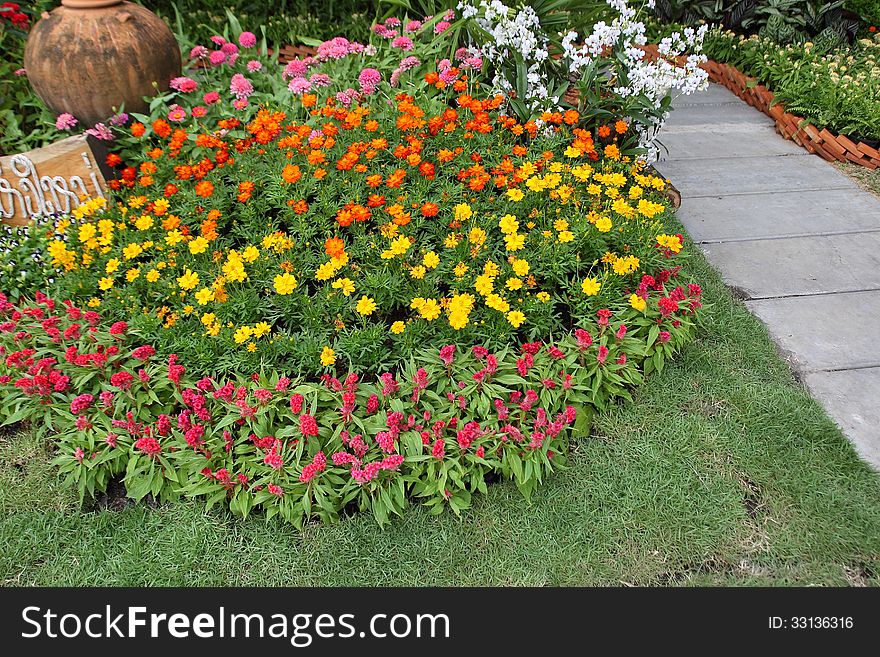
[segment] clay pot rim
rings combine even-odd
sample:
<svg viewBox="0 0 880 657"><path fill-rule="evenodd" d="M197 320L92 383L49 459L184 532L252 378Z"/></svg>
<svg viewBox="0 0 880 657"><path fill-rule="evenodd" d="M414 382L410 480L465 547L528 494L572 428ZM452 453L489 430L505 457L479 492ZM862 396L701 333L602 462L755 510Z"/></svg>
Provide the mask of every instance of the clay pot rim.
<svg viewBox="0 0 880 657"><path fill-rule="evenodd" d="M124 0L61 0L61 5L68 8L75 9L93 9L104 8L116 5L122 4Z"/></svg>

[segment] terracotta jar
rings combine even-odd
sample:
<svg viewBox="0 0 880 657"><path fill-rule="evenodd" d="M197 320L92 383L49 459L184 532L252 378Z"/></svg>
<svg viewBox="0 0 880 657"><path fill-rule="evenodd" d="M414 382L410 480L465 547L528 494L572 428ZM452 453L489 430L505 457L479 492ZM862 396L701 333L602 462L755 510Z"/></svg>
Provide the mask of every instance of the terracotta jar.
<svg viewBox="0 0 880 657"><path fill-rule="evenodd" d="M70 112L84 125L91 126L112 116L116 108L123 106L125 111L144 112L148 108L142 97L156 95L155 83L163 91L168 89L169 81L180 74L181 60L179 47L172 33L162 20L142 6L121 0L62 0L62 6L43 16L31 30L26 46L24 61L28 78L37 94L56 114Z"/></svg>

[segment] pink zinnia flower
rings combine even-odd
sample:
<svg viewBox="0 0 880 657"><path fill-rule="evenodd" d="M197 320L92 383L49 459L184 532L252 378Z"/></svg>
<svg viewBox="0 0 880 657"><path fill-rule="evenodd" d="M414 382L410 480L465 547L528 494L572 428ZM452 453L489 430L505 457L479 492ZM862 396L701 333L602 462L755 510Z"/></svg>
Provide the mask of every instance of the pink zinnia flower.
<svg viewBox="0 0 880 657"><path fill-rule="evenodd" d="M208 105L216 104L220 99L220 93L216 91L212 91L207 93L203 97L204 102Z"/></svg>
<svg viewBox="0 0 880 657"><path fill-rule="evenodd" d="M66 112L61 114L57 117L55 125L58 130L70 130L78 124L77 119L71 114Z"/></svg>
<svg viewBox="0 0 880 657"><path fill-rule="evenodd" d="M202 58L208 56L209 51L205 46L201 45L197 45L191 49L189 56L193 60Z"/></svg>
<svg viewBox="0 0 880 657"><path fill-rule="evenodd" d="M397 36L392 42L392 47L400 49L405 51L409 51L413 49L413 41L409 37L403 36Z"/></svg>
<svg viewBox="0 0 880 657"><path fill-rule="evenodd" d="M174 77L170 82L170 87L176 91L184 93L190 93L196 90L199 84L194 80L186 76Z"/></svg>
<svg viewBox="0 0 880 657"><path fill-rule="evenodd" d="M249 73L250 71L251 73L262 70L263 65L260 61L256 60L249 60L246 66Z"/></svg>
<svg viewBox="0 0 880 657"><path fill-rule="evenodd" d="M365 68L360 73L358 77L358 81L362 91L366 94L372 94L381 81L381 73L377 70L373 68Z"/></svg>
<svg viewBox="0 0 880 657"><path fill-rule="evenodd" d="M196 118L201 118L207 115L207 108L203 106L199 105L192 108L192 116Z"/></svg>
<svg viewBox="0 0 880 657"><path fill-rule="evenodd" d="M326 87L330 86L332 82L330 77L326 74L320 73L315 73L309 77L309 82L315 87Z"/></svg>
<svg viewBox="0 0 880 657"><path fill-rule="evenodd" d="M288 88L291 92L298 95L307 92L311 88L312 84L309 80L303 77L295 77L289 82Z"/></svg>
<svg viewBox="0 0 880 657"><path fill-rule="evenodd" d="M225 53L221 51L212 51L209 56L209 60L212 66L218 66L224 63L227 57Z"/></svg>
<svg viewBox="0 0 880 657"><path fill-rule="evenodd" d="M412 33L417 32L422 27L422 23L417 20L411 20L405 25L404 30L405 32Z"/></svg>
<svg viewBox="0 0 880 657"><path fill-rule="evenodd" d="M434 34L440 34L448 29L451 25L451 23L447 21L440 21L435 25L434 30Z"/></svg>
<svg viewBox="0 0 880 657"><path fill-rule="evenodd" d="M223 45L227 42L225 38L221 36L217 35L213 35L215 36L210 37L210 41L219 47Z"/></svg>
<svg viewBox="0 0 880 657"><path fill-rule="evenodd" d="M184 121L187 117L186 110L180 106L175 104L171 106L168 116L168 121L179 123Z"/></svg>
<svg viewBox="0 0 880 657"><path fill-rule="evenodd" d="M238 54L239 49L235 44L231 42L227 42L222 45L220 50L224 53L230 58Z"/></svg>
<svg viewBox="0 0 880 657"><path fill-rule="evenodd" d="M246 31L241 33L238 40L241 47L246 48L252 48L256 46L257 42L257 38L255 34L248 31Z"/></svg>
<svg viewBox="0 0 880 657"><path fill-rule="evenodd" d="M232 104L235 109L241 110L248 106L249 102L247 99L236 99Z"/></svg>
<svg viewBox="0 0 880 657"><path fill-rule="evenodd" d="M97 123L94 127L85 131L87 135L93 136L97 139L104 141L113 141L113 135L109 128L103 123Z"/></svg>
<svg viewBox="0 0 880 657"><path fill-rule="evenodd" d="M246 99L254 93L254 88L251 82L241 74L237 73L232 78L230 84L230 91L237 99Z"/></svg>

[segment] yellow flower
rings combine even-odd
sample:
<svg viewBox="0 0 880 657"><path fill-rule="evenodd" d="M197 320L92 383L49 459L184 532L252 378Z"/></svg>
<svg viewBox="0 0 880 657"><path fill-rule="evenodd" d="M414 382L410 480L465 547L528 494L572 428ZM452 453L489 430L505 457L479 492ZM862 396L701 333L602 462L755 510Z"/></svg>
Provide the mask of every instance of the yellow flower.
<svg viewBox="0 0 880 657"><path fill-rule="evenodd" d="M100 290L105 291L110 289L114 284L114 280L108 277L104 277L99 280L99 286Z"/></svg>
<svg viewBox="0 0 880 657"><path fill-rule="evenodd" d="M419 280L423 279L426 273L426 270L424 266L419 265L414 267L410 270L410 274L412 278Z"/></svg>
<svg viewBox="0 0 880 657"><path fill-rule="evenodd" d="M331 285L332 288L341 290L342 294L347 297L351 295L355 290L355 285L349 278L345 277L335 280Z"/></svg>
<svg viewBox="0 0 880 657"><path fill-rule="evenodd" d="M405 325L403 321L396 321L391 325L390 329L393 334L399 334L403 333L405 329Z"/></svg>
<svg viewBox="0 0 880 657"><path fill-rule="evenodd" d="M221 325L219 323L215 323L208 326L206 332L209 336L216 337L219 333L221 329Z"/></svg>
<svg viewBox="0 0 880 657"><path fill-rule="evenodd" d="M210 288L204 287L196 293L195 298L199 305L205 305L210 302L214 300L214 293Z"/></svg>
<svg viewBox="0 0 880 657"><path fill-rule="evenodd" d="M434 251L429 251L424 255L423 260L423 264L427 269L432 269L438 266L440 262L440 259Z"/></svg>
<svg viewBox="0 0 880 657"><path fill-rule="evenodd" d="M131 268L126 273L126 279L128 282L132 282L138 278L140 274L140 268Z"/></svg>
<svg viewBox="0 0 880 657"><path fill-rule="evenodd" d="M418 308L420 314L425 320L431 321L437 318L440 314L440 305L435 299L431 298L425 300L423 305Z"/></svg>
<svg viewBox="0 0 880 657"><path fill-rule="evenodd" d="M547 303L550 299L550 294L545 291L541 291L536 294L536 297L543 303Z"/></svg>
<svg viewBox="0 0 880 657"><path fill-rule="evenodd" d="M88 307L89 307L93 308L100 307L101 303L100 299L93 297L87 303Z"/></svg>
<svg viewBox="0 0 880 657"><path fill-rule="evenodd" d="M454 233L449 233L444 241L444 246L450 249L454 248L458 245L460 240L458 238Z"/></svg>
<svg viewBox="0 0 880 657"><path fill-rule="evenodd" d="M558 233L558 241L561 243L566 243L570 242L574 240L574 236L572 232L567 230L565 230Z"/></svg>
<svg viewBox="0 0 880 657"><path fill-rule="evenodd" d="M78 240L82 243L88 242L94 238L96 234L96 227L92 224L84 224L80 226L78 233Z"/></svg>
<svg viewBox="0 0 880 657"><path fill-rule="evenodd" d="M194 307L191 305L186 305L183 309L183 313L186 315L190 315L194 311Z"/></svg>
<svg viewBox="0 0 880 657"><path fill-rule="evenodd" d="M528 261L521 259L517 258L512 262L512 266L517 276L522 277L528 275L530 268Z"/></svg>
<svg viewBox="0 0 880 657"><path fill-rule="evenodd" d="M495 293L491 293L484 299L487 306L502 313L506 313L510 308L508 302L499 295Z"/></svg>
<svg viewBox="0 0 880 657"><path fill-rule="evenodd" d="M315 278L319 281L329 280L331 278L336 274L338 268L334 266L333 262L327 262L320 265L317 270Z"/></svg>
<svg viewBox="0 0 880 657"><path fill-rule="evenodd" d="M199 283L199 278L198 274L193 272L187 267L183 276L177 278L178 285L183 290L193 290Z"/></svg>
<svg viewBox="0 0 880 657"><path fill-rule="evenodd" d="M156 282L160 277L159 273L156 269L152 269L147 272L146 276L146 280L151 283Z"/></svg>
<svg viewBox="0 0 880 657"><path fill-rule="evenodd" d="M152 217L148 215L140 215L135 222L136 229L144 231L149 229L153 226L154 222Z"/></svg>
<svg viewBox="0 0 880 657"><path fill-rule="evenodd" d="M473 227L468 236L468 241L475 246L474 247L478 249L482 247L485 243L487 236L486 231L479 227Z"/></svg>
<svg viewBox="0 0 880 657"><path fill-rule="evenodd" d="M106 263L105 268L105 272L108 274L114 273L118 269L120 265L120 261L116 258L112 258Z"/></svg>
<svg viewBox="0 0 880 657"><path fill-rule="evenodd" d="M255 338L259 338L267 334L271 331L271 325L266 322L262 321L254 326L253 334Z"/></svg>
<svg viewBox="0 0 880 657"><path fill-rule="evenodd" d="M632 308L636 310L641 312L645 310L647 305L645 300L640 296L636 294L632 294L629 298L629 302Z"/></svg>
<svg viewBox="0 0 880 657"><path fill-rule="evenodd" d="M494 280L492 277L485 274L478 276L474 284L474 288L480 295L486 296L492 293Z"/></svg>
<svg viewBox="0 0 880 657"><path fill-rule="evenodd" d="M374 312L377 308L377 305L374 299L364 294L358 301L356 308L356 311L363 316L368 316Z"/></svg>
<svg viewBox="0 0 880 657"><path fill-rule="evenodd" d="M453 271L456 277L459 278L463 277L469 269L468 265L460 261L456 266Z"/></svg>
<svg viewBox="0 0 880 657"><path fill-rule="evenodd" d="M561 219L557 219L553 225L555 230L559 232L565 231L569 229L569 224L567 220Z"/></svg>
<svg viewBox="0 0 880 657"><path fill-rule="evenodd" d="M410 307L415 310L418 310L425 305L426 301L425 299L420 297L412 298Z"/></svg>
<svg viewBox="0 0 880 657"><path fill-rule="evenodd" d="M506 316L508 321L514 328L518 328L525 320L525 316L522 312L514 310L516 311L510 311Z"/></svg>
<svg viewBox="0 0 880 657"><path fill-rule="evenodd" d="M512 188L507 190L506 194L511 201L517 202L521 201L524 197L524 193L520 189L516 188Z"/></svg>
<svg viewBox="0 0 880 657"><path fill-rule="evenodd" d="M662 234L656 236L657 243L667 249L675 253L679 253L683 246L680 238L676 235L670 235Z"/></svg>
<svg viewBox="0 0 880 657"><path fill-rule="evenodd" d="M615 273L622 276L631 273L638 269L640 262L639 258L632 256L627 256L623 258L617 258L614 262L612 266Z"/></svg>
<svg viewBox="0 0 880 657"><path fill-rule="evenodd" d="M610 231L613 225L611 219L605 216L597 218L595 225L597 229L601 232L605 233Z"/></svg>
<svg viewBox="0 0 880 657"><path fill-rule="evenodd" d="M259 256L259 251L256 247L252 246L248 246L242 253L242 258L249 264L254 262Z"/></svg>
<svg viewBox="0 0 880 657"><path fill-rule="evenodd" d="M336 356L334 350L328 346L325 346L322 350L320 357L320 361L322 366L326 367L334 365L336 361Z"/></svg>
<svg viewBox="0 0 880 657"><path fill-rule="evenodd" d="M518 278L512 277L508 278L505 284L508 290L514 291L522 288L523 284L522 280Z"/></svg>
<svg viewBox="0 0 880 657"><path fill-rule="evenodd" d="M568 146L564 153L567 157L572 158L576 158L582 155L582 152L577 148L573 146Z"/></svg>
<svg viewBox="0 0 880 657"><path fill-rule="evenodd" d="M143 250L140 244L136 243L132 243L123 248L123 255L126 260L130 260L136 257L141 254Z"/></svg>
<svg viewBox="0 0 880 657"><path fill-rule="evenodd" d="M525 235L517 233L512 233L504 236L507 251L513 252L521 250L525 247Z"/></svg>
<svg viewBox="0 0 880 657"><path fill-rule="evenodd" d="M471 207L465 203L463 204L457 204L454 209L454 217L456 221L461 222L465 221L474 215Z"/></svg>
<svg viewBox="0 0 880 657"><path fill-rule="evenodd" d="M206 313L201 316L200 322L207 326L216 323L216 318L215 314L211 313Z"/></svg>
<svg viewBox="0 0 880 657"><path fill-rule="evenodd" d="M502 233L506 235L512 234L517 232L519 227L519 223L514 215L510 214L506 214L499 219L499 227Z"/></svg>
<svg viewBox="0 0 880 657"><path fill-rule="evenodd" d="M176 229L169 231L165 237L165 242L170 246L174 246L183 241L183 235Z"/></svg>
<svg viewBox="0 0 880 657"><path fill-rule="evenodd" d="M395 255L404 255L411 245L410 239L405 236L401 236L392 241L390 248L391 252Z"/></svg>
<svg viewBox="0 0 880 657"><path fill-rule="evenodd" d="M273 283L275 291L280 295L287 295L293 292L293 290L297 287L298 283L296 277L289 273L285 273L280 275L275 276Z"/></svg>
<svg viewBox="0 0 880 657"><path fill-rule="evenodd" d="M602 186L594 183L588 186L587 190L590 195L596 196L601 195L602 191Z"/></svg>
<svg viewBox="0 0 880 657"><path fill-rule="evenodd" d="M238 344L241 344L249 340L252 334L252 329L247 326L242 326L236 330L233 336L234 341Z"/></svg>
<svg viewBox="0 0 880 657"><path fill-rule="evenodd" d="M209 246L209 243L204 237L200 236L189 242L188 247L191 254L196 255L203 253Z"/></svg>
<svg viewBox="0 0 880 657"><path fill-rule="evenodd" d="M257 345L254 343L249 343L246 348L248 352L253 353L257 351Z"/></svg>
<svg viewBox="0 0 880 657"><path fill-rule="evenodd" d="M601 285L596 278L587 278L582 282L581 287L584 294L588 296L592 296L596 295L600 291Z"/></svg>

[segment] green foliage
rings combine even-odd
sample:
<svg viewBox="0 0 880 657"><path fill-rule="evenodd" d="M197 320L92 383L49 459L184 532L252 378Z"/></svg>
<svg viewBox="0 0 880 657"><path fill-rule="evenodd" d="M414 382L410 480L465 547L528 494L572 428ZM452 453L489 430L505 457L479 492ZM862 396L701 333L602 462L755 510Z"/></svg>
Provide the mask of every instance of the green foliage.
<svg viewBox="0 0 880 657"><path fill-rule="evenodd" d="M23 71L23 57L27 34L26 30L16 28L7 21L0 19L0 52L4 53L0 61L0 154L8 154L26 151L43 146L61 137L61 133L54 126L54 116L39 98L33 92Z"/></svg>
<svg viewBox="0 0 880 657"><path fill-rule="evenodd" d="M820 35L815 42L794 43L781 47L776 41L758 36L745 37L714 29L706 38L706 53L710 58L732 65L769 86L777 100L784 103L787 111L803 116L820 128L827 127L833 131L863 139L880 139L880 37L861 39L850 47L839 49L837 38Z"/></svg>
<svg viewBox="0 0 880 657"><path fill-rule="evenodd" d="M44 234L46 229L45 225L32 224L24 226L14 226L0 222L0 285L14 303L25 297L32 297L37 290L43 289L52 281L55 270L45 259L45 245Z"/></svg>

